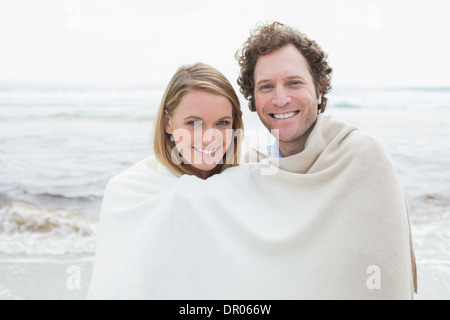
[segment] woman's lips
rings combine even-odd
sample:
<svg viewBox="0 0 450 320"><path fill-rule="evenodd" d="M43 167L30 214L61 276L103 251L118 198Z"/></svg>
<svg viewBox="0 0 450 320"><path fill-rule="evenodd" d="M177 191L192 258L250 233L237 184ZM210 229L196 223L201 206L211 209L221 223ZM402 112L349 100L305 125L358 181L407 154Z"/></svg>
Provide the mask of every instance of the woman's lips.
<svg viewBox="0 0 450 320"><path fill-rule="evenodd" d="M194 150L200 153L205 156L210 157L214 157L216 153L220 148L220 147L215 148L213 149L207 150L203 149L199 149L195 147L193 147Z"/></svg>

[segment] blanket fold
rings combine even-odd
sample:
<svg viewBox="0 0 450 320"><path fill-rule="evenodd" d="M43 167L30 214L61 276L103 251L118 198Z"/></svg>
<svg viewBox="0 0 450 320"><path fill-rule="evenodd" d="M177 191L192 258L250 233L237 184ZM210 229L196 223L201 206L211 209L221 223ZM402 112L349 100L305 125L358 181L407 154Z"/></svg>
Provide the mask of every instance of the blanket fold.
<svg viewBox="0 0 450 320"><path fill-rule="evenodd" d="M99 240L89 299L412 299L417 282L407 205L392 161L380 141L351 125L329 116L320 115L302 153L282 159L269 158L263 149L256 149L251 157L262 161L229 169L206 180L190 176L177 177L151 157L112 179L106 190L102 210Z"/></svg>

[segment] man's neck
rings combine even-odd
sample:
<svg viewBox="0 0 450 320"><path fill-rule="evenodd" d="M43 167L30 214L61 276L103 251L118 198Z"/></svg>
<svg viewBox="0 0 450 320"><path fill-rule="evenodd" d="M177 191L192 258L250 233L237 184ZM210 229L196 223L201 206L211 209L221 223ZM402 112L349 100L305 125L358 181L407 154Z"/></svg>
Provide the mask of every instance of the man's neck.
<svg viewBox="0 0 450 320"><path fill-rule="evenodd" d="M286 142L280 141L278 142L279 144L280 151L283 157L288 157L303 152L305 148L306 142L315 126L315 121L310 127L302 136L297 139L293 141Z"/></svg>

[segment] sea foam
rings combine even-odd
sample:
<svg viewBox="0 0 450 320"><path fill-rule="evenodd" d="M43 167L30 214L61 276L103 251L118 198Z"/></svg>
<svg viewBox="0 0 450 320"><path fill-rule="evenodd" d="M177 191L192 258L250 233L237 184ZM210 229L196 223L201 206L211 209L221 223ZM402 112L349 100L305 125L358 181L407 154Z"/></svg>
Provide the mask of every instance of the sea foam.
<svg viewBox="0 0 450 320"><path fill-rule="evenodd" d="M98 218L87 215L68 211L58 210L52 210L28 205L21 203L13 203L0 209L0 253L9 254L18 254L39 255L43 254L52 255L95 253L95 242L98 230Z"/></svg>

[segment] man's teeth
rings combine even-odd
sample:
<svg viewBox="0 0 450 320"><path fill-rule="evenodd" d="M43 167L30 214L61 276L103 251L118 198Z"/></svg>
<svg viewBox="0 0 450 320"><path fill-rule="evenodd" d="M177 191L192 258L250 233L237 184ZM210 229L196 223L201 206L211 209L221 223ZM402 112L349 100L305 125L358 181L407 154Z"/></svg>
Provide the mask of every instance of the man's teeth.
<svg viewBox="0 0 450 320"><path fill-rule="evenodd" d="M210 151L201 149L195 148L194 149L206 155L210 155L216 152L219 149L208 150Z"/></svg>
<svg viewBox="0 0 450 320"><path fill-rule="evenodd" d="M297 112L286 113L282 114L272 114L272 116L276 119L285 119L290 118L298 114L300 112L297 111Z"/></svg>

